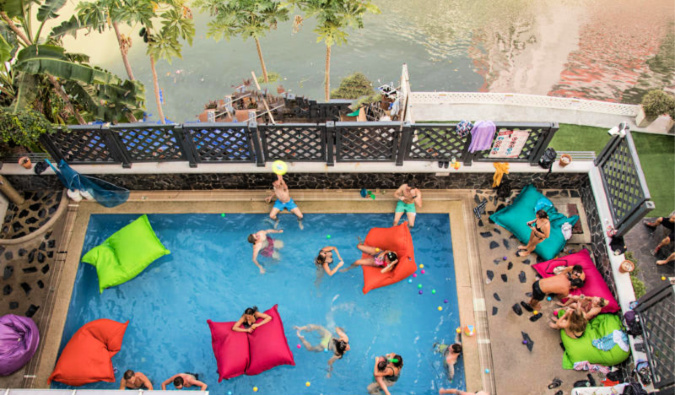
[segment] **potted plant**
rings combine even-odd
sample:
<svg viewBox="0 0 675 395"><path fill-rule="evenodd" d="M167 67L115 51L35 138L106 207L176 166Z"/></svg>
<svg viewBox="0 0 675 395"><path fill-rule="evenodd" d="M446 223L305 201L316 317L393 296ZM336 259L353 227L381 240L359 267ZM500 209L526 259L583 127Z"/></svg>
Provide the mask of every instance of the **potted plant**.
<svg viewBox="0 0 675 395"><path fill-rule="evenodd" d="M32 163L29 157L25 156L23 156L18 159L18 163L23 167L26 169L31 169L32 167Z"/></svg>
<svg viewBox="0 0 675 395"><path fill-rule="evenodd" d="M564 167L568 165L572 162L572 157L568 154L562 154L559 160L559 163L560 167Z"/></svg>
<svg viewBox="0 0 675 395"><path fill-rule="evenodd" d="M643 97L640 111L636 117L636 123L638 127L646 127L663 114L671 113L675 108L675 97L661 90L652 90Z"/></svg>

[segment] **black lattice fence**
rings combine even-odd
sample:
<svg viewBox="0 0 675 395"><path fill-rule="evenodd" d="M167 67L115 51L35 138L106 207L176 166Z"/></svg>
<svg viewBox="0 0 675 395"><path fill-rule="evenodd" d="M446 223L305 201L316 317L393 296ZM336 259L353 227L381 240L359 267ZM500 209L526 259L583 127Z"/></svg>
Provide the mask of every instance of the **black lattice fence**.
<svg viewBox="0 0 675 395"><path fill-rule="evenodd" d="M399 142L401 134L401 123L394 122L362 123L335 123L336 141L336 162L390 162L395 161L399 146Z"/></svg>
<svg viewBox="0 0 675 395"><path fill-rule="evenodd" d="M190 149L193 150L193 155L197 163L251 163L256 161L256 157L255 152L252 132L247 124L239 123L219 123L207 124L199 123L195 124L184 125L183 130L188 140Z"/></svg>
<svg viewBox="0 0 675 395"><path fill-rule="evenodd" d="M189 160L182 149L182 133L178 132L179 125L158 125L150 126L146 124L130 124L110 127L110 131L118 138L127 156L131 162L155 162L159 160L164 161L184 161Z"/></svg>
<svg viewBox="0 0 675 395"><path fill-rule="evenodd" d="M40 141L47 149L51 153L53 158L57 160L63 159L70 163L92 164L107 163L121 163L122 159L119 157L119 153L110 149L113 143L114 136L111 136L109 130L101 128L101 125L89 126L81 126L72 126L67 129L60 129L56 133L49 135L43 135Z"/></svg>
<svg viewBox="0 0 675 395"><path fill-rule="evenodd" d="M596 159L595 164L599 168L606 195L608 199L615 228L617 229L619 235L623 235L646 215L650 211L654 208L653 202L649 201L650 195L639 160L631 134L628 130L625 137L618 135L613 137Z"/></svg>
<svg viewBox="0 0 675 395"><path fill-rule="evenodd" d="M526 142L518 156L513 158L490 158L490 150L475 152L473 155L473 160L481 162L528 162L532 164L536 164L558 129L558 125L554 123L497 123L495 134L493 141L499 137L500 133L511 131L528 131L529 135Z"/></svg>
<svg viewBox="0 0 675 395"><path fill-rule="evenodd" d="M326 145L327 140L325 124L281 124L277 125L259 125L258 127L265 157L268 161L281 160L294 162L298 161L303 162L307 162L326 161Z"/></svg>
<svg viewBox="0 0 675 395"><path fill-rule="evenodd" d="M405 160L428 161L450 161L453 159L464 163L464 157L470 141L470 136L459 136L456 131L456 125L426 124L415 124L411 126L411 141Z"/></svg>
<svg viewBox="0 0 675 395"><path fill-rule="evenodd" d="M658 389L675 384L675 286L668 283L646 294L638 300L638 305L635 310L639 317L642 324L642 330L654 386Z"/></svg>

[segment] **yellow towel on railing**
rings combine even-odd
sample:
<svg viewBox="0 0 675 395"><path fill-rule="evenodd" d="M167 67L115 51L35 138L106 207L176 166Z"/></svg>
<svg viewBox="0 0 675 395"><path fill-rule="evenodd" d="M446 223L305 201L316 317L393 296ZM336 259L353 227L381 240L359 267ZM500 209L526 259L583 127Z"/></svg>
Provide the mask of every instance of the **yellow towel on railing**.
<svg viewBox="0 0 675 395"><path fill-rule="evenodd" d="M494 175L493 177L493 181L492 188L494 188L498 187L501 183L503 175L509 173L509 163L499 162L500 163L495 162L493 164L496 170Z"/></svg>

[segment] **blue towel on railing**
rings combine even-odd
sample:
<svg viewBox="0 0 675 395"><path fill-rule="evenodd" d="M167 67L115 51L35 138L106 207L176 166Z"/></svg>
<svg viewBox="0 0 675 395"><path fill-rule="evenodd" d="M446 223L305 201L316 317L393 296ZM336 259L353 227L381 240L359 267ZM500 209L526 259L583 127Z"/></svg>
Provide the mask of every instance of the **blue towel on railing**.
<svg viewBox="0 0 675 395"><path fill-rule="evenodd" d="M493 139L494 139L496 130L496 125L491 121L477 121L471 131L472 136L472 140L469 148L469 152L472 153L478 151L487 150L491 148Z"/></svg>

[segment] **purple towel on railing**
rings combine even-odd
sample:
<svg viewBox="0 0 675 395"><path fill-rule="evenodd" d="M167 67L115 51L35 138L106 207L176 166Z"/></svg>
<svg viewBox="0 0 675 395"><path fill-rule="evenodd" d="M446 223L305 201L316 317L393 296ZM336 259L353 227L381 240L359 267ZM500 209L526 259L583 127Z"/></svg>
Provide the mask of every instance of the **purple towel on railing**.
<svg viewBox="0 0 675 395"><path fill-rule="evenodd" d="M472 140L469 148L469 152L472 153L478 151L487 150L491 148L493 140L495 136L496 128L495 124L491 121L477 121L471 131L472 136Z"/></svg>

